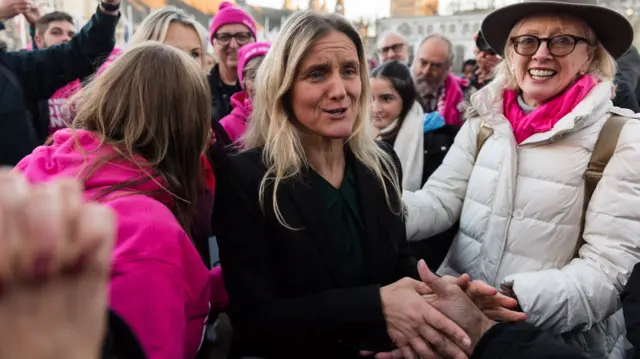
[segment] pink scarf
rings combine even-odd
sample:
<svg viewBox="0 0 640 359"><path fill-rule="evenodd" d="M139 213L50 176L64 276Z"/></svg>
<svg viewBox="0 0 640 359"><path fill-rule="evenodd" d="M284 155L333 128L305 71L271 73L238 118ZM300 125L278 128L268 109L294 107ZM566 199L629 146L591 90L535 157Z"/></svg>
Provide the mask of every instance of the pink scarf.
<svg viewBox="0 0 640 359"><path fill-rule="evenodd" d="M460 87L460 82L458 78L451 73L449 73L444 84L444 96L441 96L438 102L437 109L445 120L445 124L450 125L455 125L462 126L462 114L458 107L459 104L463 101L464 97L463 93Z"/></svg>
<svg viewBox="0 0 640 359"><path fill-rule="evenodd" d="M518 93L514 90L506 90L503 95L504 103L504 114L512 126L518 145L534 134L550 131L559 120L573 110L576 105L581 102L596 84L594 78L589 75L583 76L568 89L558 96L538 107L532 112L527 114L522 110L518 102Z"/></svg>

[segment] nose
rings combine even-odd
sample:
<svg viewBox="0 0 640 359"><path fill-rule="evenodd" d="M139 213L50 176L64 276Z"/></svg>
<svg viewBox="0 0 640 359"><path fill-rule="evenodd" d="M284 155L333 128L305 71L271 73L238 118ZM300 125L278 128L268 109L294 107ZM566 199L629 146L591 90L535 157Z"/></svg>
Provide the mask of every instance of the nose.
<svg viewBox="0 0 640 359"><path fill-rule="evenodd" d="M331 100L343 100L346 96L346 89L342 78L339 73L336 72L332 77L330 83L329 93L328 95Z"/></svg>
<svg viewBox="0 0 640 359"><path fill-rule="evenodd" d="M548 43L545 41L546 42L541 42L540 45L537 50L532 57L532 59L540 61L544 60L548 60L552 58L552 56L549 51L548 47Z"/></svg>
<svg viewBox="0 0 640 359"><path fill-rule="evenodd" d="M420 75L424 76L430 73L432 68L432 65L429 63L422 67L422 71L421 71Z"/></svg>
<svg viewBox="0 0 640 359"><path fill-rule="evenodd" d="M237 41L235 37L230 39L229 45L231 48L238 49L240 46Z"/></svg>

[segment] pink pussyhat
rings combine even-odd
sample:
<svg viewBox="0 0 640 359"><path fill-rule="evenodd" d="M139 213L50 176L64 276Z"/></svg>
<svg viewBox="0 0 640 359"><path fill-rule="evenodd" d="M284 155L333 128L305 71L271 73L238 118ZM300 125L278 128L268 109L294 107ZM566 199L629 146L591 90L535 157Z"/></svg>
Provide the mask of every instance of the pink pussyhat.
<svg viewBox="0 0 640 359"><path fill-rule="evenodd" d="M213 42L215 34L220 27L230 24L241 24L246 26L251 33L254 39L256 39L256 24L252 17L240 8L229 2L225 1L220 4L217 15L216 13L213 18L210 28L210 41Z"/></svg>
<svg viewBox="0 0 640 359"><path fill-rule="evenodd" d="M270 47L270 42L259 42L257 43L252 43L242 46L238 51L238 64L237 68L239 83L242 84L243 82L243 71L246 64L252 59L258 56L262 56L266 55Z"/></svg>

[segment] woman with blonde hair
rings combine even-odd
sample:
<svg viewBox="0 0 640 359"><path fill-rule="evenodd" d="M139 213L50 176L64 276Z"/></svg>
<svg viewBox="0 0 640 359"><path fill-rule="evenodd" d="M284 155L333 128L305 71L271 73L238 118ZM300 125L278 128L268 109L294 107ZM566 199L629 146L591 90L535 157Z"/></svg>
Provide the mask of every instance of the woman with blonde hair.
<svg viewBox="0 0 640 359"><path fill-rule="evenodd" d="M149 359L194 358L200 345L209 308L210 290L210 275L189 237L200 183L197 179L202 177L201 156L209 144L210 98L206 75L195 61L183 51L154 42L143 42L127 50L109 68L84 88L71 128L55 132L52 145L39 147L16 166L31 183L47 182L64 177L75 177L83 183L85 199L99 202L111 208L117 214L117 238L112 258L109 286L109 306L129 324Z"/></svg>
<svg viewBox="0 0 640 359"><path fill-rule="evenodd" d="M206 29L185 12L182 10L173 6L165 6L150 13L143 21L132 37L128 45L133 46L141 42L152 40L176 47L186 52L199 62L204 69L206 65Z"/></svg>
<svg viewBox="0 0 640 359"><path fill-rule="evenodd" d="M130 47L146 41L157 41L184 51L197 61L205 74L207 69L206 50L206 29L185 12L173 6L167 6L156 10L148 15L143 21L132 37L128 45ZM211 121L213 138L209 141L215 142L206 155L202 154L201 163L203 169L204 185L199 192L197 204L198 210L194 213L195 217L192 224L194 228L192 238L202 258L208 267L211 263L209 243L209 238L212 234L211 219L213 204L213 194L215 187L215 179L212 167L211 159L219 156L215 153L222 146L232 144L225 131L216 121ZM227 305L227 297L221 273L221 269L218 265L212 272L212 311L214 315L224 311ZM168 82L159 86L171 86Z"/></svg>
<svg viewBox="0 0 640 359"><path fill-rule="evenodd" d="M431 357L435 351L447 357L464 358L478 337L467 338L463 330L432 307L420 296L425 286L419 279L417 263L411 256L406 239L400 198L401 164L389 145L376 143L367 131L370 96L367 63L359 32L342 16L302 12L293 15L285 24L262 63L255 85L254 110L245 139L247 150L231 158L218 174L214 218L219 229L218 242L230 303L229 311L234 330L231 357L252 357L358 358L360 349L385 351L398 344L408 358L415 358L410 345L423 357Z"/></svg>
<svg viewBox="0 0 640 359"><path fill-rule="evenodd" d="M625 17L612 10L598 6L595 0L529 1L496 9L483 20L482 34L491 47L504 58L496 78L471 98L472 106L468 118L443 163L420 191L404 193L403 200L408 209L407 232L409 240L428 237L446 229L460 219L460 229L440 271L445 274L469 273L472 278L486 281L517 300L529 323L558 335L593 358L621 358L624 328L619 296L640 256L640 219L637 214L640 201L640 123L630 111L614 107L611 100L616 69L615 58L625 53L633 41L633 29Z"/></svg>

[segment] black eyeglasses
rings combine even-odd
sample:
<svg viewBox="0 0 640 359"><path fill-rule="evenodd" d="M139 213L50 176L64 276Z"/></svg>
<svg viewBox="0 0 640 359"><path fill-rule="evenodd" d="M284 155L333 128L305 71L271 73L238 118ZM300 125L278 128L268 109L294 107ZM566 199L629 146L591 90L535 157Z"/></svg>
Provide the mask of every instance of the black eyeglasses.
<svg viewBox="0 0 640 359"><path fill-rule="evenodd" d="M392 45L380 48L379 51L381 54L385 54L389 52L390 51L392 51L396 53L400 52L403 49L404 45L403 43L397 43Z"/></svg>
<svg viewBox="0 0 640 359"><path fill-rule="evenodd" d="M253 38L251 33L247 32L241 32L239 33L215 33L214 37L216 41L223 45L228 45L234 37L238 45L245 45Z"/></svg>
<svg viewBox="0 0 640 359"><path fill-rule="evenodd" d="M515 52L523 56L530 56L536 53L543 42L546 42L547 49L551 55L558 57L566 56L573 52L578 43L583 42L591 46L592 46L591 42L585 38L573 35L558 35L546 38L541 38L531 35L524 35L520 36L517 36L510 39L513 45Z"/></svg>

